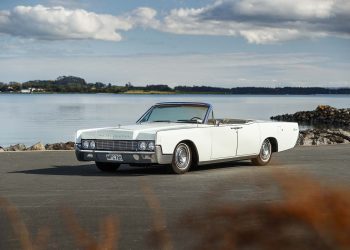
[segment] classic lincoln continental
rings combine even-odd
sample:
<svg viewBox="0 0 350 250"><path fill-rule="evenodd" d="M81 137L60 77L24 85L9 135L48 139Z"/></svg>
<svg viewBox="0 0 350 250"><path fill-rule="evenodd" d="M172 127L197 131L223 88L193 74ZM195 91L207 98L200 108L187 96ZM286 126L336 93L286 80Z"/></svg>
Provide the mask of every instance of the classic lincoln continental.
<svg viewBox="0 0 350 250"><path fill-rule="evenodd" d="M181 174L185 173L193 167L213 163L247 159L251 159L253 164L261 166L269 163L273 152L278 152L293 148L296 144L299 132L298 123L234 119L215 119L212 105L205 103L169 102L155 104L133 125L81 130L77 131L75 148L76 156L79 161L95 161L97 167L102 171L116 171L121 164L130 164L131 166L160 164L170 165L174 173Z"/></svg>

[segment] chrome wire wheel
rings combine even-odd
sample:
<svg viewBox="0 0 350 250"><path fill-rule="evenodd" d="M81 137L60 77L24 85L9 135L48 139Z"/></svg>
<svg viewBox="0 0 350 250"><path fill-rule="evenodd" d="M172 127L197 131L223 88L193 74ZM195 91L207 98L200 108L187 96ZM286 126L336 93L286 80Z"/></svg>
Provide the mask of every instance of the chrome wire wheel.
<svg viewBox="0 0 350 250"><path fill-rule="evenodd" d="M267 139L265 139L262 145L260 153L260 157L262 161L267 162L270 160L272 151L272 147L270 141Z"/></svg>
<svg viewBox="0 0 350 250"><path fill-rule="evenodd" d="M174 151L172 166L173 171L176 173L180 174L184 173L188 171L191 165L192 159L192 155L191 148L185 143L179 143L176 147Z"/></svg>
<svg viewBox="0 0 350 250"><path fill-rule="evenodd" d="M259 155L255 158L252 159L252 161L253 165L262 166L267 165L270 161L272 157L272 145L269 139L265 139L262 144Z"/></svg>
<svg viewBox="0 0 350 250"><path fill-rule="evenodd" d="M190 151L189 147L186 144L180 143L176 149L175 154L175 162L178 168L184 170L182 169L186 169L189 165L190 159Z"/></svg>

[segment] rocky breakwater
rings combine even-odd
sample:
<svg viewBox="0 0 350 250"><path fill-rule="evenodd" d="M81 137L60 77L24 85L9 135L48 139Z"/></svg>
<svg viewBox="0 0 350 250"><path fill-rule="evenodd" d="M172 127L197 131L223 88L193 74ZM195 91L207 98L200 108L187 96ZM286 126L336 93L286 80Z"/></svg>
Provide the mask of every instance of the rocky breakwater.
<svg viewBox="0 0 350 250"><path fill-rule="evenodd" d="M40 142L37 143L29 147L27 147L23 144L20 144L12 145L8 147L1 147L0 145L0 152L9 151L44 151L49 150L47 151L54 150L74 150L74 142L73 142L69 141L71 142L47 144L45 145Z"/></svg>
<svg viewBox="0 0 350 250"><path fill-rule="evenodd" d="M300 132L299 141L299 145L324 145L346 143L350 143L350 109L337 109L333 107L326 105L320 105L313 111L303 111L297 112L293 114L287 114L275 116L271 117L272 120L285 121L298 122L299 124L312 125L316 127L322 127L322 129L308 129Z"/></svg>
<svg viewBox="0 0 350 250"><path fill-rule="evenodd" d="M293 114L285 114L271 117L270 119L274 120L283 121L292 121L297 122L303 124L318 125L343 128L350 130L350 109L337 109L333 107L326 105L319 105L315 110L311 111L303 111L297 112Z"/></svg>

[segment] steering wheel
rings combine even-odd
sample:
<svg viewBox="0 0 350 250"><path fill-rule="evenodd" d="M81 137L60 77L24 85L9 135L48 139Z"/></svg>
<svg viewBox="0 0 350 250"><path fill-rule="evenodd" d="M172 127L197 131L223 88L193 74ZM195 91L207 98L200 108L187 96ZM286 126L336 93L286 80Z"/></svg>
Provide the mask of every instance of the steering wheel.
<svg viewBox="0 0 350 250"><path fill-rule="evenodd" d="M194 121L195 119L198 123L198 120L201 121L203 120L199 117L193 117L189 120L193 121L192 120Z"/></svg>

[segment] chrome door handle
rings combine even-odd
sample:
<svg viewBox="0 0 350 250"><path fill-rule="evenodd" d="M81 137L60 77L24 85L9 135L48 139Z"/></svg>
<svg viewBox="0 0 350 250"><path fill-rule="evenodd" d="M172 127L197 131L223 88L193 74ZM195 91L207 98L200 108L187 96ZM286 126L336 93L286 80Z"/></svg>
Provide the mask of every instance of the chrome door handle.
<svg viewBox="0 0 350 250"><path fill-rule="evenodd" d="M231 129L235 129L236 130L244 128L242 127L231 127Z"/></svg>

